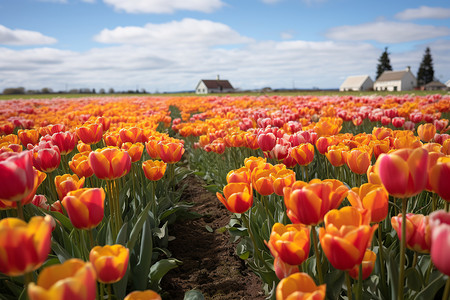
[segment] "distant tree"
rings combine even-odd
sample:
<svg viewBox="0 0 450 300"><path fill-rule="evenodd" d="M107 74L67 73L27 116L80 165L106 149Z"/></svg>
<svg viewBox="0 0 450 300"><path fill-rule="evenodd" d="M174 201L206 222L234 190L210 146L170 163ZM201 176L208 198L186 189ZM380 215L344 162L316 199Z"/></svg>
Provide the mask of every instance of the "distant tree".
<svg viewBox="0 0 450 300"><path fill-rule="evenodd" d="M51 88L45 87L41 89L41 93L44 94L48 94L53 93L53 90Z"/></svg>
<svg viewBox="0 0 450 300"><path fill-rule="evenodd" d="M434 80L434 73L432 57L430 52L430 48L428 47L427 47L423 56L423 58L418 70L417 77L417 81L419 86L424 85Z"/></svg>
<svg viewBox="0 0 450 300"><path fill-rule="evenodd" d="M96 91L94 87L92 90L93 95L94 94L96 94Z"/></svg>
<svg viewBox="0 0 450 300"><path fill-rule="evenodd" d="M387 48L386 46L384 51L378 60L377 70L376 79L378 79L384 71L392 71L392 67L390 63L389 55L388 50L388 46Z"/></svg>
<svg viewBox="0 0 450 300"><path fill-rule="evenodd" d="M106 89L102 88L99 90L99 94L105 94L105 90Z"/></svg>
<svg viewBox="0 0 450 300"><path fill-rule="evenodd" d="M16 88L6 88L3 90L3 94L7 95L18 94L25 94L25 88L23 87L18 87Z"/></svg>
<svg viewBox="0 0 450 300"><path fill-rule="evenodd" d="M114 94L115 92L116 91L112 88L110 88L108 92L108 94Z"/></svg>

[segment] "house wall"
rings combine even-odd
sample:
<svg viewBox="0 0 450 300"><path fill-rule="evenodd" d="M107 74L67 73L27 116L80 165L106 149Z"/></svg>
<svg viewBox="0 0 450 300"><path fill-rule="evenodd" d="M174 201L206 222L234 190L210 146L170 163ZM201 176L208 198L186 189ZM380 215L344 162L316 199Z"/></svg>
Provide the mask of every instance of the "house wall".
<svg viewBox="0 0 450 300"><path fill-rule="evenodd" d="M403 77L401 83L401 90L403 91L412 90L417 86L417 82L415 77L414 76L411 72L407 72Z"/></svg>
<svg viewBox="0 0 450 300"><path fill-rule="evenodd" d="M392 91L401 91L402 85L402 84L401 80L396 80L394 81L390 81L376 82L374 85L374 90L379 91L385 91L383 90Z"/></svg>
<svg viewBox="0 0 450 300"><path fill-rule="evenodd" d="M364 91L372 90L373 88L373 81L369 78L367 78L364 82L362 86L361 85L361 90Z"/></svg>
<svg viewBox="0 0 450 300"><path fill-rule="evenodd" d="M206 86L202 80L198 85L196 89L196 94L207 94L208 92L208 90Z"/></svg>

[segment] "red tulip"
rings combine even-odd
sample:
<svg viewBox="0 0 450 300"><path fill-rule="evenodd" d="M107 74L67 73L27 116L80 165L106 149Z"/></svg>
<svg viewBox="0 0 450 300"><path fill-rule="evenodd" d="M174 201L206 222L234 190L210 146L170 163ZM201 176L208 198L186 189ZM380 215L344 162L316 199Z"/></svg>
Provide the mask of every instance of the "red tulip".
<svg viewBox="0 0 450 300"><path fill-rule="evenodd" d="M450 213L442 210L432 212L429 217L429 222L431 229L431 258L433 263L439 271L448 276L450 276L450 254L449 256L450 248Z"/></svg>
<svg viewBox="0 0 450 300"><path fill-rule="evenodd" d="M102 188L83 188L68 193L61 202L67 212L70 219L74 227L81 229L90 229L95 227L102 221L104 214L104 207L105 193Z"/></svg>
<svg viewBox="0 0 450 300"><path fill-rule="evenodd" d="M129 173L131 166L131 159L127 152L120 149L116 147L105 147L92 152L89 155L89 164L93 171L96 176L101 179L107 179L112 180L123 176Z"/></svg>
<svg viewBox="0 0 450 300"><path fill-rule="evenodd" d="M33 190L35 185L35 173L33 169L32 154L29 150L23 152L11 154L7 153L0 154L0 200L19 201L30 194Z"/></svg>

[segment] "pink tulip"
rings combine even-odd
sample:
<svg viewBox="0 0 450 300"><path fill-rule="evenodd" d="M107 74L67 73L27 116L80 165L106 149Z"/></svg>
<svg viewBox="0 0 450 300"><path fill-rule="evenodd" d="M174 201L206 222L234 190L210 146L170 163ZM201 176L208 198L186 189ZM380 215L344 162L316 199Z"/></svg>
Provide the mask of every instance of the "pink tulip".
<svg viewBox="0 0 450 300"><path fill-rule="evenodd" d="M429 217L429 222L431 229L431 258L433 263L437 268L441 272L450 277L450 254L449 256L450 248L450 213L442 210L432 212Z"/></svg>

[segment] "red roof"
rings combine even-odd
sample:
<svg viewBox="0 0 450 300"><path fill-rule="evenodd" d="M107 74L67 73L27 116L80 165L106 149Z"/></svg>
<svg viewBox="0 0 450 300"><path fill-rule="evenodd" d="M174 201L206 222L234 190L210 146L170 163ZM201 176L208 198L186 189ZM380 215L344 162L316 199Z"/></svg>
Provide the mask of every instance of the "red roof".
<svg viewBox="0 0 450 300"><path fill-rule="evenodd" d="M227 80L201 80L205 85L208 89L233 89L233 88L229 81Z"/></svg>

